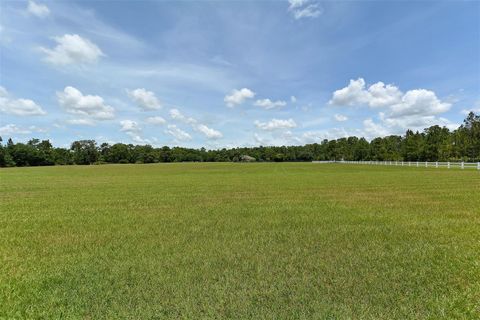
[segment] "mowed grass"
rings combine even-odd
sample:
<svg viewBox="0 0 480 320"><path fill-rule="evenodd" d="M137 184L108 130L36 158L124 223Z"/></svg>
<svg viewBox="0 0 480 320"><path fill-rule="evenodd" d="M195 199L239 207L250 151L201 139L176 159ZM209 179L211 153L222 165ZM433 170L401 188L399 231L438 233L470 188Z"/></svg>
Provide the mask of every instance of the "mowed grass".
<svg viewBox="0 0 480 320"><path fill-rule="evenodd" d="M0 169L0 318L135 319L475 319L480 318L480 173L476 170L417 168L300 163L216 164L190 163L180 164L81 166Z"/></svg>

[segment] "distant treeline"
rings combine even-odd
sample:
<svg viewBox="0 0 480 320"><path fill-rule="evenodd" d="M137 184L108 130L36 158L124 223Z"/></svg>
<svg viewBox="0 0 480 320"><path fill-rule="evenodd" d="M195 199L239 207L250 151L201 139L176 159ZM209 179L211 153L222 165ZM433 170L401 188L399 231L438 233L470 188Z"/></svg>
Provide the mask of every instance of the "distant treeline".
<svg viewBox="0 0 480 320"><path fill-rule="evenodd" d="M352 137L329 140L324 140L320 143L309 144L302 146L267 146L212 150L177 147L167 147L155 148L149 145L136 145L119 143L111 145L107 143L98 144L93 140L83 140L73 142L70 148L56 148L47 140L32 139L27 143L14 143L11 139L4 145L0 136L0 167L87 164L116 163L147 163L192 161L207 162L218 162L241 161L243 156L247 155L254 158L258 161L301 161L324 160L380 160L429 161L480 161L480 116L471 112L459 128L453 131L437 125L429 127L422 132L415 132L408 130L404 136L394 135L376 138L369 142L365 138Z"/></svg>

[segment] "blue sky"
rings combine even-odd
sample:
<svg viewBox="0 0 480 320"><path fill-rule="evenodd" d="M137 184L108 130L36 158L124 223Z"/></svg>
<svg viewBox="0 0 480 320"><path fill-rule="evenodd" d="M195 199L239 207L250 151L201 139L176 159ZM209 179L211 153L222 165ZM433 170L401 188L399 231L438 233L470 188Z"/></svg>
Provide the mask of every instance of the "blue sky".
<svg viewBox="0 0 480 320"><path fill-rule="evenodd" d="M173 2L147 1L0 1L0 136L22 141L35 137L49 139L57 146L68 146L73 140L86 139L109 142L213 148L262 145L298 145L351 135L372 137L404 133L407 128L420 130L434 124L456 128L470 109L480 112L480 1L304 1L195 1Z"/></svg>

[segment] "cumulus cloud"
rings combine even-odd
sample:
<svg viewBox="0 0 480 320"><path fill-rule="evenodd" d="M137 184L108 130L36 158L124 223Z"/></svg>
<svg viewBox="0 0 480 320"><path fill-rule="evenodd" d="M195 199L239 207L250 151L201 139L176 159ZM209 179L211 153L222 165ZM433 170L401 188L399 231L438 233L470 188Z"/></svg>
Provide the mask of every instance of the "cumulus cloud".
<svg viewBox="0 0 480 320"><path fill-rule="evenodd" d="M161 108L161 106L160 102L153 92L151 91L147 91L146 89L142 88L138 88L134 90L127 90L127 93L131 100L137 104L137 106L146 111L151 110L155 110Z"/></svg>
<svg viewBox="0 0 480 320"><path fill-rule="evenodd" d="M133 142L141 144L149 144L152 142L151 141L142 137L142 129L139 124L135 121L131 120L124 120L120 121L120 131L124 132L131 138Z"/></svg>
<svg viewBox="0 0 480 320"><path fill-rule="evenodd" d="M29 0L28 3L27 9L28 13L40 18L44 18L48 16L50 13L50 11L48 7L44 4L38 4L33 1Z"/></svg>
<svg viewBox="0 0 480 320"><path fill-rule="evenodd" d="M329 104L339 106L348 106L361 105L368 104L369 99L369 95L368 91L365 91L365 83L364 79L360 78L356 80L351 80L348 86L338 90L334 91L332 99L329 102Z"/></svg>
<svg viewBox="0 0 480 320"><path fill-rule="evenodd" d="M105 56L99 47L89 40L76 34L66 34L62 36L53 38L57 44L53 49L41 47L40 50L46 54L45 61L55 65L83 64L94 63L98 61L100 57Z"/></svg>
<svg viewBox="0 0 480 320"><path fill-rule="evenodd" d="M5 88L0 86L0 112L20 116L32 116L45 115L46 113L41 107L33 101L29 99L17 99L13 98Z"/></svg>
<svg viewBox="0 0 480 320"><path fill-rule="evenodd" d="M284 101L271 101L271 100L267 98L268 99L260 99L255 102L254 105L257 106L261 107L268 110L269 109L286 106L287 103Z"/></svg>
<svg viewBox="0 0 480 320"><path fill-rule="evenodd" d="M337 106L368 106L374 108L389 108L393 115L436 114L447 111L452 104L440 101L432 91L421 89L410 90L404 93L397 87L390 84L386 85L382 82L378 82L367 88L363 77L356 80L350 80L349 86L335 91L329 104Z"/></svg>
<svg viewBox="0 0 480 320"><path fill-rule="evenodd" d="M223 137L223 135L220 131L210 128L203 124L200 124L196 126L195 125L195 129L203 134L209 139L218 139Z"/></svg>
<svg viewBox="0 0 480 320"><path fill-rule="evenodd" d="M162 117L158 116L153 116L155 117L148 117L146 120L147 123L154 125L162 125L166 124L166 120Z"/></svg>
<svg viewBox="0 0 480 320"><path fill-rule="evenodd" d="M243 88L239 90L235 89L230 93L232 94L224 96L224 101L228 107L232 108L236 105L242 104L246 99L249 99L254 97L255 96L255 92L247 88Z"/></svg>
<svg viewBox="0 0 480 320"><path fill-rule="evenodd" d="M137 122L132 120L123 120L121 121L120 122L121 128L120 130L124 132L139 132L141 129Z"/></svg>
<svg viewBox="0 0 480 320"><path fill-rule="evenodd" d="M390 134L397 134L407 129L420 130L428 126L436 124L448 126L453 125L444 118L438 117L438 115L450 110L451 104L440 100L433 91L422 89L418 89L410 90L404 93L397 87L393 85L380 82L375 83L367 88L364 79L360 78L359 79L350 81L348 86L334 92L328 104L336 106L364 106L382 109L379 115L381 123L374 123L372 119L368 119L364 121L364 126L367 133L372 133L377 132L381 135Z"/></svg>
<svg viewBox="0 0 480 320"><path fill-rule="evenodd" d="M181 113L179 109L174 108L169 111L170 117L175 120L183 122L189 124L196 124L197 122L197 120L191 117L187 117Z"/></svg>
<svg viewBox="0 0 480 320"><path fill-rule="evenodd" d="M343 122L348 120L348 117L340 114L335 114L334 117L335 120L339 122Z"/></svg>
<svg viewBox="0 0 480 320"><path fill-rule="evenodd" d="M105 103L102 97L95 95L84 95L77 89L68 85L63 92L57 92L57 98L60 105L69 113L88 117L92 119L101 120L105 120L114 118L114 108L106 104Z"/></svg>
<svg viewBox="0 0 480 320"><path fill-rule="evenodd" d="M174 137L176 141L187 141L192 139L192 137L186 132L180 129L175 125L168 125L167 128L166 133L169 134Z"/></svg>
<svg viewBox="0 0 480 320"><path fill-rule="evenodd" d="M191 126L193 130L199 132L209 139L218 139L223 137L223 135L220 131L210 128L204 124L200 123L195 119L191 117L188 117L183 114L177 109L171 109L169 112L171 118L178 121L185 123Z"/></svg>
<svg viewBox="0 0 480 320"><path fill-rule="evenodd" d="M434 92L423 89L409 90L405 93L399 102L389 106L390 110L389 116L395 118L406 116L425 116L434 115L446 112L450 109L451 105L452 104L440 101L436 96Z"/></svg>
<svg viewBox="0 0 480 320"><path fill-rule="evenodd" d="M295 96L291 96L290 99L290 100L292 103L296 103L297 102L297 98Z"/></svg>
<svg viewBox="0 0 480 320"><path fill-rule="evenodd" d="M318 3L311 3L310 0L289 0L289 6L288 11L290 11L295 19L308 18L316 18L322 14L322 10Z"/></svg>
<svg viewBox="0 0 480 320"><path fill-rule="evenodd" d="M392 105L400 101L402 96L402 92L395 86L390 84L386 85L382 82L377 82L368 88L369 97L368 98L368 102L369 106L374 107L383 107Z"/></svg>
<svg viewBox="0 0 480 320"><path fill-rule="evenodd" d="M265 122L255 121L254 123L256 127L262 130L270 131L274 130L283 129L288 129L297 127L297 125L294 120L290 118L290 119L285 120L279 119L273 119L267 122Z"/></svg>

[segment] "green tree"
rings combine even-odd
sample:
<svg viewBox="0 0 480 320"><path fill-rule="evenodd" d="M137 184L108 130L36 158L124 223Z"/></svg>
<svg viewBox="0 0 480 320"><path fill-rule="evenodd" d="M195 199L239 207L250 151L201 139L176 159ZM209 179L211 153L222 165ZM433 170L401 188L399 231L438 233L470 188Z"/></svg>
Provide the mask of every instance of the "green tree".
<svg viewBox="0 0 480 320"><path fill-rule="evenodd" d="M96 162L99 158L99 153L97 149L96 142L93 140L82 140L78 141L72 142L71 149L73 152L73 159L75 164L92 164Z"/></svg>

